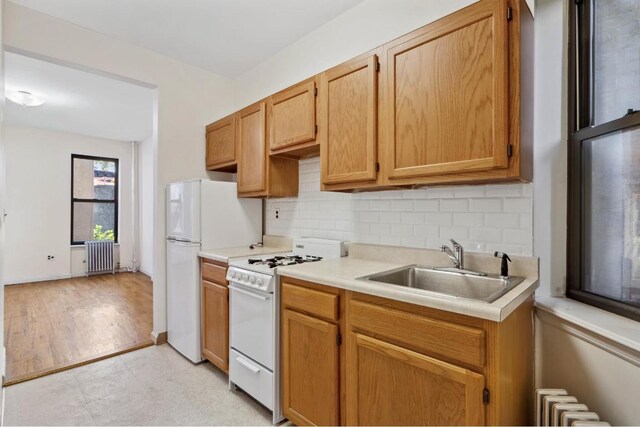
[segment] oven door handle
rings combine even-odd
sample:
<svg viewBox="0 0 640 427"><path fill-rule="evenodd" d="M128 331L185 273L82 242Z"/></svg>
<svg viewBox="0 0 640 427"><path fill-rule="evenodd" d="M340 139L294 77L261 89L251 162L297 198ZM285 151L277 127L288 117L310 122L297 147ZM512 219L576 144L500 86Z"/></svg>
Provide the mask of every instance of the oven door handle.
<svg viewBox="0 0 640 427"><path fill-rule="evenodd" d="M261 370L257 367L256 367L242 358L241 357L237 357L236 360L237 362L255 374L259 373L260 371Z"/></svg>
<svg viewBox="0 0 640 427"><path fill-rule="evenodd" d="M270 297L267 297L248 291L239 288L235 286L230 286L231 289L238 292L252 297L264 301L268 301Z"/></svg>

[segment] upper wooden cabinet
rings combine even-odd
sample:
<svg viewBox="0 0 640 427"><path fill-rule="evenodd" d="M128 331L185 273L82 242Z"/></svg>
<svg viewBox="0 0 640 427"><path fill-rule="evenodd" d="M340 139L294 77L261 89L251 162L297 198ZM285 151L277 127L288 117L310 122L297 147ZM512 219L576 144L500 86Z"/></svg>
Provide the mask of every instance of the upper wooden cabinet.
<svg viewBox="0 0 640 427"><path fill-rule="evenodd" d="M302 152L317 154L316 134L317 130L316 121L316 99L317 91L314 79L310 79L271 96L268 101L269 129L269 142L271 154L298 154Z"/></svg>
<svg viewBox="0 0 640 427"><path fill-rule="evenodd" d="M206 166L208 170L212 170L236 172L236 144L235 131L236 133L235 115L232 115L206 126Z"/></svg>
<svg viewBox="0 0 640 427"><path fill-rule="evenodd" d="M386 64L384 76L387 93L380 105L384 113L385 140L381 145L381 186L407 186L437 184L474 183L532 179L532 79L531 72L533 20L524 0L482 0L385 45Z"/></svg>
<svg viewBox="0 0 640 427"><path fill-rule="evenodd" d="M240 111L237 115L237 130L239 150L239 163L237 180L239 193L263 193L266 189L267 172L266 155L266 106L265 102L259 102Z"/></svg>
<svg viewBox="0 0 640 427"><path fill-rule="evenodd" d="M331 185L377 180L377 118L378 60L376 54L364 58L353 60L325 72L321 76L320 112L321 168L321 179L324 189L332 189Z"/></svg>
<svg viewBox="0 0 640 427"><path fill-rule="evenodd" d="M466 7L276 94L236 115L235 147L232 133L233 125L218 128L211 124L207 132L207 166L214 171L234 168L237 159L241 195L257 197L297 194L297 178L283 158L302 158L320 153L322 190L354 191L447 184L473 184L507 181L530 181L533 177L533 63L533 18L524 0L479 0ZM266 158L264 167L254 163L264 148ZM273 184L282 191L272 191L272 176L276 177ZM287 187L295 180L295 191Z"/></svg>
<svg viewBox="0 0 640 427"><path fill-rule="evenodd" d="M509 123L509 76L507 0L483 0L427 26L409 39L404 38L389 44L387 51L387 73L386 124L388 131L385 165L388 179L418 183L422 177L508 167Z"/></svg>
<svg viewBox="0 0 640 427"><path fill-rule="evenodd" d="M267 134L266 102L262 101L245 108L237 113L237 121L238 167L238 193L240 197L284 197L298 195L298 160L271 156L267 152Z"/></svg>

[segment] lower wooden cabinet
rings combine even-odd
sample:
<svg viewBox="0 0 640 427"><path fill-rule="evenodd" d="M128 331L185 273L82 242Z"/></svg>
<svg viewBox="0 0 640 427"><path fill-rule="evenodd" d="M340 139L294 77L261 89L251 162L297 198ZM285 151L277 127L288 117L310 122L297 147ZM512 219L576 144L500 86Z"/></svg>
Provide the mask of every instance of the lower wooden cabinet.
<svg viewBox="0 0 640 427"><path fill-rule="evenodd" d="M226 274L226 267L203 260L201 266L202 275L201 288L201 305L202 353L205 358L224 372L228 374L229 350L229 293L227 284L224 274Z"/></svg>
<svg viewBox="0 0 640 427"><path fill-rule="evenodd" d="M424 355L414 351L365 335L356 333L349 339L352 341L348 353L347 373L348 377L347 404L347 425L483 425L485 409L482 398L485 381L483 375Z"/></svg>
<svg viewBox="0 0 640 427"><path fill-rule="evenodd" d="M330 322L285 308L282 315L282 372L283 408L285 415L297 425L339 425L339 352L337 339L339 326Z"/></svg>
<svg viewBox="0 0 640 427"><path fill-rule="evenodd" d="M281 281L282 371L283 414L297 425L526 425L532 423L533 365L533 296L528 299L502 322L495 322L283 277Z"/></svg>

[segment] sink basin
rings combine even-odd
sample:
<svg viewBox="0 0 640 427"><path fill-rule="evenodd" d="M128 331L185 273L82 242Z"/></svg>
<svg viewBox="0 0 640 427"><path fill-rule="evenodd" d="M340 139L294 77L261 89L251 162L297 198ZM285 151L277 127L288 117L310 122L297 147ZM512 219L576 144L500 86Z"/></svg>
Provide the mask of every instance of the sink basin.
<svg viewBox="0 0 640 427"><path fill-rule="evenodd" d="M498 275L489 274L482 276L469 274L463 270L452 269L436 270L430 267L416 266L409 266L358 278L362 280L418 289L429 293L490 303L494 301L523 281L523 277L510 276L506 279Z"/></svg>

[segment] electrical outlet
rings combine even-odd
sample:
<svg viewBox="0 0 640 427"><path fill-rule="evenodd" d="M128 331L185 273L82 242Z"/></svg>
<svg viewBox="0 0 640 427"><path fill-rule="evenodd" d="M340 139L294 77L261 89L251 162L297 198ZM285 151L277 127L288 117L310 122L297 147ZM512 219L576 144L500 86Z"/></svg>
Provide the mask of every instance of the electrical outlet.
<svg viewBox="0 0 640 427"><path fill-rule="evenodd" d="M48 260L52 260L56 258L52 255L48 255L47 258Z"/></svg>
<svg viewBox="0 0 640 427"><path fill-rule="evenodd" d="M276 219L279 219L279 211L280 210L276 209L275 214Z"/></svg>

